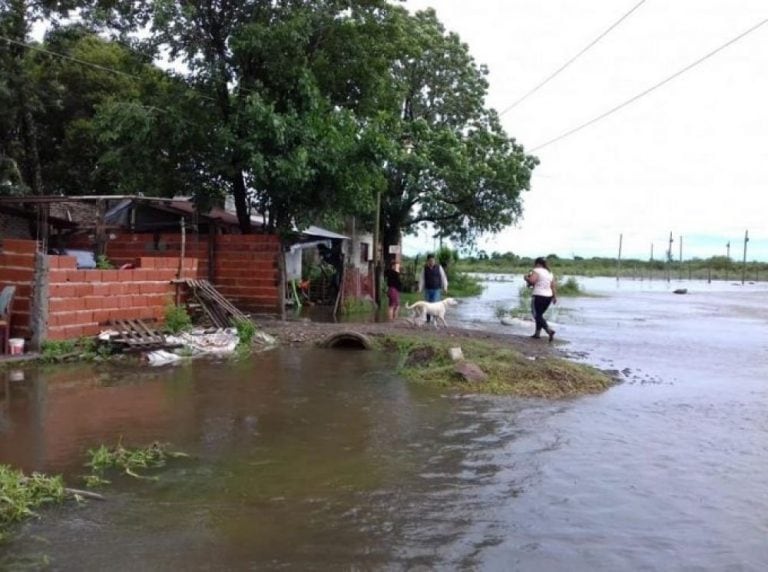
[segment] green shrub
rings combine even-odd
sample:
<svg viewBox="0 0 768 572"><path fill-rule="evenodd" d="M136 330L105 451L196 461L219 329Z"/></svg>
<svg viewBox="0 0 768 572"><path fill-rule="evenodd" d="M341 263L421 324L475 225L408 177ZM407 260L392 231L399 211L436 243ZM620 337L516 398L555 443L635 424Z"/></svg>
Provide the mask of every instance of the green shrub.
<svg viewBox="0 0 768 572"><path fill-rule="evenodd" d="M237 335L239 340L239 345L244 346L250 346L256 334L256 326L253 321L246 319L241 319L234 324L237 331Z"/></svg>
<svg viewBox="0 0 768 572"><path fill-rule="evenodd" d="M98 269L105 270L114 269L114 266L105 255L98 255L96 258L96 268Z"/></svg>
<svg viewBox="0 0 768 572"><path fill-rule="evenodd" d="M181 306L167 305L165 312L165 329L171 333L176 334L182 331L189 328L192 324L191 318L185 308Z"/></svg>
<svg viewBox="0 0 768 572"><path fill-rule="evenodd" d="M27 476L23 473L6 465L0 465L0 540L5 539L6 530L9 525L34 515L33 510L43 504L61 502L65 496L65 490L61 476L49 477L36 473Z"/></svg>

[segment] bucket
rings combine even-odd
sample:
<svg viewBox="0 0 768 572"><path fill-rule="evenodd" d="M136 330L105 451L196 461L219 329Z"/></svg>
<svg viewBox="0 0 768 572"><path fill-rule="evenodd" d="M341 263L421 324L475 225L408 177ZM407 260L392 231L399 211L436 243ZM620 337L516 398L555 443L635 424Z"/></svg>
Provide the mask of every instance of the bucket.
<svg viewBox="0 0 768 572"><path fill-rule="evenodd" d="M10 352L10 355L22 355L24 352L24 343L25 345L24 339L20 338L11 338L8 340Z"/></svg>

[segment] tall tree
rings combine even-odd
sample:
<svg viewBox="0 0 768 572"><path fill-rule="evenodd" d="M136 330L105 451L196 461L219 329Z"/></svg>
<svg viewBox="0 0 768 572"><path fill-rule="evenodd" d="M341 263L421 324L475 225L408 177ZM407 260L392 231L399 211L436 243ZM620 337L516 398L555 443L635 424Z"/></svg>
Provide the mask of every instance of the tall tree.
<svg viewBox="0 0 768 572"><path fill-rule="evenodd" d="M391 143L382 166L387 178L387 186L382 198L381 218L385 250L388 245L399 244L402 232L412 232L422 223L431 223L439 235L470 243L479 233L497 231L515 221L521 213L521 193L529 189L531 173L539 161L525 152L523 147L505 133L495 111L486 107L485 100L488 88L486 67L476 64L467 47L456 34L446 32L432 9L412 15L402 12L401 34L409 41L400 42L401 52L393 62L390 88L396 96L397 106L390 109L389 119L379 124Z"/></svg>
<svg viewBox="0 0 768 572"><path fill-rule="evenodd" d="M36 94L29 76L26 61L29 55L25 47L33 24L43 18L54 22L60 17L66 17L77 4L77 0L0 0L0 33L3 37L0 53L0 134L0 162L9 168L13 164L22 178L22 183L14 188L29 189L36 194L43 194L44 186L38 139L38 127L33 114L36 98Z"/></svg>
<svg viewBox="0 0 768 572"><path fill-rule="evenodd" d="M306 199L303 204L345 207L344 200L328 200L330 191L341 181L352 179L340 171L343 162L332 168L333 162L350 156L350 116L334 106L313 73L311 62L319 58L334 30L344 27L347 22L374 12L384 1L294 0L247 0L211 2L207 0L123 2L119 1L99 3L99 9L93 12L110 28L123 31L148 26L153 44L186 67L189 83L212 100L222 145L216 161L209 166L226 182L227 192L232 194L243 233L250 230L249 198L254 198L258 204L278 225L287 226L296 213L297 200ZM336 137L338 144L317 145L323 130L328 134L327 143ZM309 191L322 188L323 203ZM334 199L352 198L354 194L341 192ZM251 128L260 124L262 132L254 134ZM278 68L276 61L286 64Z"/></svg>

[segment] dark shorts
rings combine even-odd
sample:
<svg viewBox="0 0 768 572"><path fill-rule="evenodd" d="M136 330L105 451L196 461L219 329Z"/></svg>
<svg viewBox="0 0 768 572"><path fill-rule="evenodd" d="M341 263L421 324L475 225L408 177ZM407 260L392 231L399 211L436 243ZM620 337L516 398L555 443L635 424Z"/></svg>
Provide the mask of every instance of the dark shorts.
<svg viewBox="0 0 768 572"><path fill-rule="evenodd" d="M398 289L394 287L390 287L387 292L387 295L390 308L391 307L400 306L400 293Z"/></svg>

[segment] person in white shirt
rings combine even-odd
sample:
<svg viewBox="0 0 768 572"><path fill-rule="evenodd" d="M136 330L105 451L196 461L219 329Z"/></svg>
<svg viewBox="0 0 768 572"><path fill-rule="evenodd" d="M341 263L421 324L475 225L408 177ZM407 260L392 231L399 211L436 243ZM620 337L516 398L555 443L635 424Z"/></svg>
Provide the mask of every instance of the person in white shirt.
<svg viewBox="0 0 768 572"><path fill-rule="evenodd" d="M535 261L533 270L526 275L524 279L528 285L533 288L532 304L535 321L535 332L531 337L540 339L542 329L548 334L550 343L554 340L555 331L549 327L544 315L551 304L557 304L557 290L555 277L550 270L545 258L539 257Z"/></svg>

